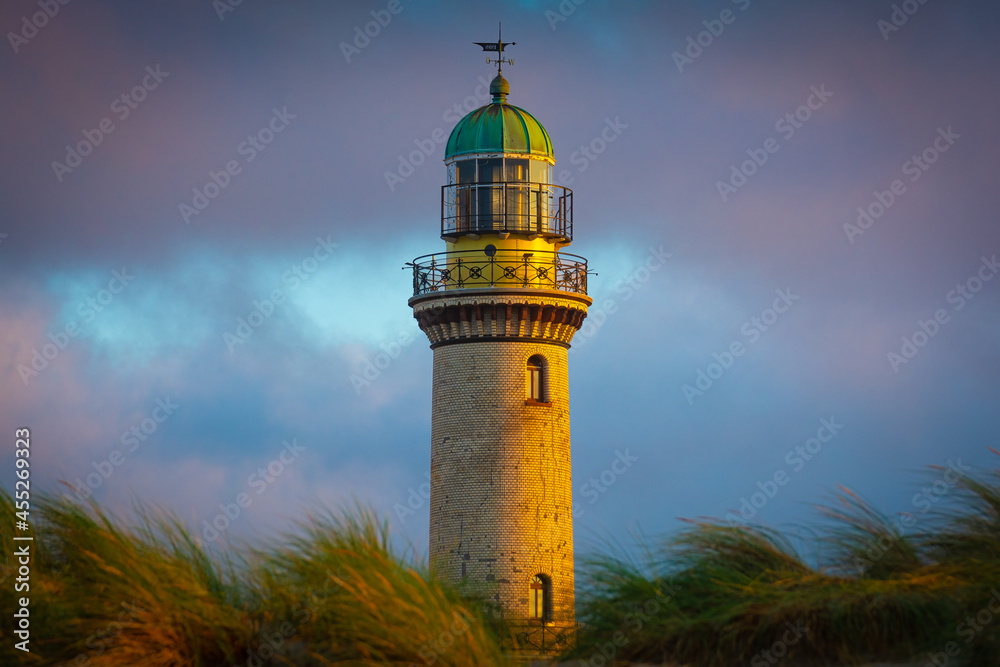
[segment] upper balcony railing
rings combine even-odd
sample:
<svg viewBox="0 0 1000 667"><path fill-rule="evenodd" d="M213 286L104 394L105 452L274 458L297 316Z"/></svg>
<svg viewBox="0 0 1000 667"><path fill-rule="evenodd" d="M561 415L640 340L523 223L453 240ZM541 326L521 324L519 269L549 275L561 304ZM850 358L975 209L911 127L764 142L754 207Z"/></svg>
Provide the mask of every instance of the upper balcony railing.
<svg viewBox="0 0 1000 667"><path fill-rule="evenodd" d="M522 182L500 182L496 183L461 183L442 186L441 207L441 236L445 238L486 233L511 233L542 236L568 243L572 241L573 223L573 205L572 190L555 184Z"/></svg>
<svg viewBox="0 0 1000 667"><path fill-rule="evenodd" d="M584 258L566 253L547 251L524 252L516 250L500 250L488 245L486 251L454 251L421 256L409 263L413 270L414 296L445 290L501 287L552 289L585 294L587 290L587 263Z"/></svg>

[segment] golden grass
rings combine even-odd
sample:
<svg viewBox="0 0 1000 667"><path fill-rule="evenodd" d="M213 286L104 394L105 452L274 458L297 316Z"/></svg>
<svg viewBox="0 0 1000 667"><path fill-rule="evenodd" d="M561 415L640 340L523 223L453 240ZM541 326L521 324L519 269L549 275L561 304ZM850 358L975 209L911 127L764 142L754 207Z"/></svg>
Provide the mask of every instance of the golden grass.
<svg viewBox="0 0 1000 667"><path fill-rule="evenodd" d="M108 514L96 504L78 505L63 496L42 495L32 513L34 532L31 590L32 654L15 651L9 623L0 625L0 663L34 665L146 665L154 667L368 664L502 665L511 662L499 649L502 630L482 616L482 603L440 583L413 554L393 551L387 523L363 507L312 514L275 538L225 548L205 547L174 515L139 503L126 518ZM962 651L951 664L1000 664L1000 617L974 627L960 625L983 609L1000 587L1000 473L961 477L943 503L901 532L898 519L880 514L859 496L843 488L822 511L825 523L816 532L821 549L816 566L806 562L782 533L759 526L732 527L713 520L694 522L674 537L641 542L637 555L613 546L579 562L578 616L583 623L570 657L588 659L614 651L604 664L622 660L713 666L772 664L762 656L783 641L782 658L799 665L923 659L954 641ZM4 609L15 609L12 561L7 559L0 599ZM0 508L13 516L13 498L0 488ZM0 521L0 539L12 545L12 524Z"/></svg>

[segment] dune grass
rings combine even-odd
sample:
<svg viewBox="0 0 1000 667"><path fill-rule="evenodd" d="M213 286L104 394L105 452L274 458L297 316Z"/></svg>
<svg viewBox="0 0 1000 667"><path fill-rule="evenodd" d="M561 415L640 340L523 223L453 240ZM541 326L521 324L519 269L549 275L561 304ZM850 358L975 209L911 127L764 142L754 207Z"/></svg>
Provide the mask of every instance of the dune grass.
<svg viewBox="0 0 1000 667"><path fill-rule="evenodd" d="M447 665L498 665L504 662L495 640L472 603L436 581L423 566L394 554L390 548L388 525L361 507L348 514L327 513L300 523L297 531L285 537L280 547L255 553L257 592L261 606L269 609L269 624L276 629L279 622L301 628L294 636L299 646L294 653L301 659L314 658L320 664L361 659L384 664L409 663Z"/></svg>
<svg viewBox="0 0 1000 667"><path fill-rule="evenodd" d="M0 625L0 663L34 665L246 666L360 664L511 665L500 649L503 630L482 615L480 603L438 582L418 557L392 549L387 522L363 507L312 513L275 538L221 547L203 545L175 515L138 503L126 517L109 514L96 504L80 505L63 496L44 495L35 499L31 602L32 654L15 651L9 624ZM953 643L958 652L948 665L1000 665L1000 615L989 610L1000 606L1000 472L957 477L927 512L888 517L845 488L820 508L822 521L814 533L819 555L804 559L787 536L762 526L731 526L715 520L696 521L669 539L642 540L634 551L606 544L595 556L578 559L578 632L576 645L565 658L606 665L627 661L696 666L861 664L865 662L918 660L921 665ZM4 609L15 609L14 565L9 556L3 567L0 600ZM0 509L13 515L11 496L0 488ZM0 521L0 539L12 545L12 525Z"/></svg>
<svg viewBox="0 0 1000 667"><path fill-rule="evenodd" d="M288 534L261 544L209 550L202 546L174 516L146 506L136 506L128 519L109 515L96 505L80 506L61 496L42 496L33 514L36 537L31 585L32 654L15 650L7 624L3 625L0 664L179 667L183 666L376 664L499 665L505 661L474 605L429 576L425 569L390 549L387 525L365 509L309 517ZM15 609L13 586L5 585L0 596L4 609ZM0 507L12 511L11 495L0 489ZM9 527L1 537L10 545Z"/></svg>
<svg viewBox="0 0 1000 667"><path fill-rule="evenodd" d="M762 526L729 525L713 520L692 522L689 528L668 539L642 542L638 560L615 553L598 555L583 561L578 619L583 623L572 657L585 659L614 652L615 660L707 666L766 665L786 660L795 665L860 664L869 662L917 660L922 664L954 643L949 665L1000 665L1000 614L980 613L1000 587L1000 472L985 475L956 477L937 504L922 515L885 516L858 495L843 488L829 505L820 508L825 522L819 533L820 565L810 566L783 535ZM607 644L617 631L619 641L612 647ZM931 469L934 480L941 469Z"/></svg>

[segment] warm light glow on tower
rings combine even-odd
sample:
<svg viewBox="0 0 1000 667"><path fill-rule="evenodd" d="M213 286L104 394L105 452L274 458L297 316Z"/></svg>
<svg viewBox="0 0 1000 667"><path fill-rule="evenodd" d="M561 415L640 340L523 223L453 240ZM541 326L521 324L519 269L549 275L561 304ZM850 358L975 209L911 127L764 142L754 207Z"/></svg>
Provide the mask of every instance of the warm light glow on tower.
<svg viewBox="0 0 1000 667"><path fill-rule="evenodd" d="M453 130L446 146L447 183L441 194L441 234L446 251L413 260L414 296L408 301L434 352L431 467L430 564L441 579L465 586L486 598L493 613L516 625L528 644L536 644L543 631L551 648L566 640L574 623L574 576L567 350L592 301L586 294L587 268L585 259L560 251L573 241L573 193L552 183L553 149L548 133L530 113L506 102L510 87L499 70L490 87L492 102L464 116ZM480 45L497 53L497 64L503 66L505 43Z"/></svg>

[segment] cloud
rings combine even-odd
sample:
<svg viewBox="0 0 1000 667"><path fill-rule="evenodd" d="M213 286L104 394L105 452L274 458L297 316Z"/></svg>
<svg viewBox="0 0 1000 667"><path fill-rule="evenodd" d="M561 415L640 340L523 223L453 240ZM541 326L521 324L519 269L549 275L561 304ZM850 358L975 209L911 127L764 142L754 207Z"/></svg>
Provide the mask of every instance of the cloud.
<svg viewBox="0 0 1000 667"><path fill-rule="evenodd" d="M0 430L30 426L38 440L39 481L86 478L166 396L182 405L99 491L116 506L139 493L201 521L215 515L289 436L309 444L309 456L251 509L252 524L279 525L305 498L329 501L356 493L388 512L427 471L432 354L405 304L411 288L404 262L442 248L437 217L445 174L440 147L392 192L384 175L447 120L492 71L459 35L488 39L496 20L474 4L412 3L349 64L340 49L370 10L340 4L301 11L247 2L221 22L208 4L139 5L109 2L94 6L72 3L0 70L4 88L17 101L0 127L0 197L5 215L0 224ZM885 357L999 246L995 176L997 94L992 82L997 12L984 6L929 4L886 43L874 24L887 8L859 3L780 7L754 2L682 73L670 57L732 2L616 5L591 0L552 30L544 14L557 2L522 3L503 24L518 43L510 98L544 122L574 189L576 242L569 250L589 258L595 309L572 354L574 470L581 477L607 467L607 453L626 443L644 458L635 478L605 494L581 526L600 518L615 530L634 517L652 529L673 529L673 517L723 513L824 415L842 416L849 429L796 490L766 508L768 521L799 517L798 503L837 483L871 483L883 501L907 500L899 472L957 454L974 460L995 426L999 282L984 289L897 374ZM157 63L170 75L60 183L50 167ZM948 125L962 136L854 244L843 230ZM691 406L680 390L723 351L788 287L802 297ZM716 185L773 135L781 147L725 202ZM241 168L189 225L178 211L233 159ZM835 94L787 139L774 126L822 84ZM239 148L285 107L296 118L251 160ZM26 384L17 369L63 336L72 322L76 332ZM610 119L628 126L593 159L580 160ZM650 250L662 246L673 257L639 285L631 285ZM5 4L0 23L16 27L25 9ZM135 274L123 290L111 292L112 271ZM406 531L426 529L424 509ZM339 246L320 261L321 239Z"/></svg>

